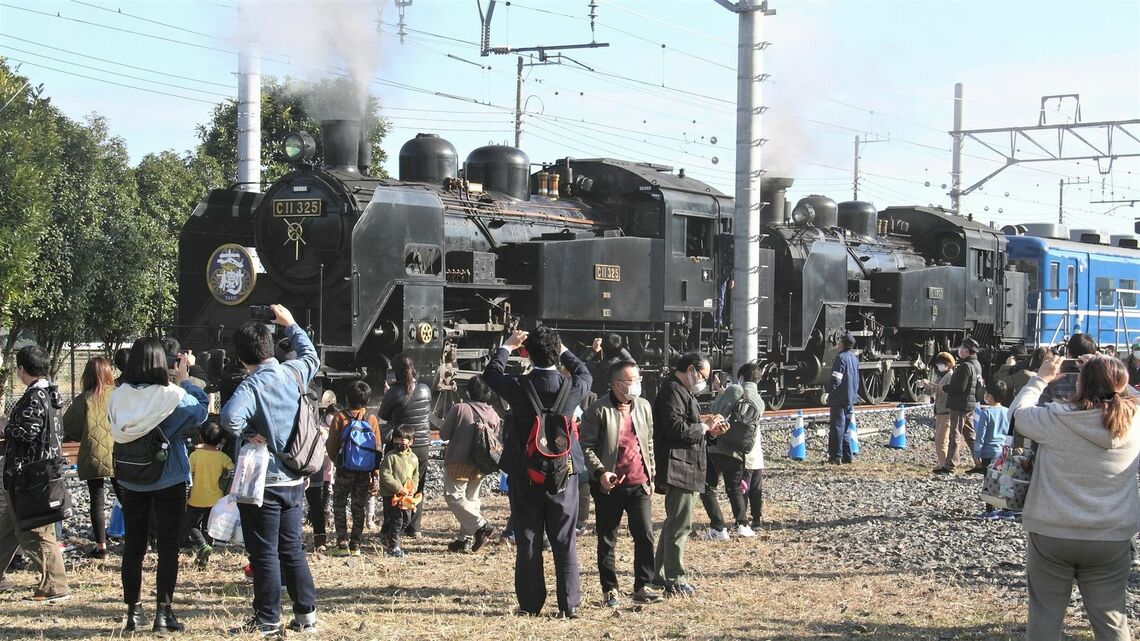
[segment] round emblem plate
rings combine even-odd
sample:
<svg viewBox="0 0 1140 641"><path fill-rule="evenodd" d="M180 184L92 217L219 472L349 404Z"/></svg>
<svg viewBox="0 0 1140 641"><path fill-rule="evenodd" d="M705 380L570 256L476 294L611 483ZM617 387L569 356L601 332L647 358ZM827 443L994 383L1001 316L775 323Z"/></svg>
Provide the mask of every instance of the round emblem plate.
<svg viewBox="0 0 1140 641"><path fill-rule="evenodd" d="M238 305L245 301L253 290L256 280L256 273L252 257L246 248L237 244L230 243L219 246L210 256L206 271L208 289L215 299L225 305Z"/></svg>

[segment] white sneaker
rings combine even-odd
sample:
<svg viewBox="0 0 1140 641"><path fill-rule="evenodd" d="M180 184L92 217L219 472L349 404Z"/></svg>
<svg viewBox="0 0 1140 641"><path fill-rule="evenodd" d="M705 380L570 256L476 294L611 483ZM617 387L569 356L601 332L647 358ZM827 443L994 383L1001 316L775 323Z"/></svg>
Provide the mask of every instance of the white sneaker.
<svg viewBox="0 0 1140 641"><path fill-rule="evenodd" d="M720 529L715 529L710 527L706 533L702 538L708 541L729 541L730 537L726 528Z"/></svg>
<svg viewBox="0 0 1140 641"><path fill-rule="evenodd" d="M738 536L749 538L757 536L749 525L745 524L737 525L736 531Z"/></svg>

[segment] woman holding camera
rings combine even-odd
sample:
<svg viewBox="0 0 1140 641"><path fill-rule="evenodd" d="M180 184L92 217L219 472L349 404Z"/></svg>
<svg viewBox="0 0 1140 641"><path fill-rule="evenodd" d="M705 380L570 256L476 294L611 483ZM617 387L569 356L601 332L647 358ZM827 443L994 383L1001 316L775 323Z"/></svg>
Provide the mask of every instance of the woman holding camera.
<svg viewBox="0 0 1140 641"><path fill-rule="evenodd" d="M132 453L157 441L166 441L134 461L146 460L147 471L127 472L122 452L117 448L114 455L124 517L125 535L121 574L125 602L128 606L125 631L136 631L144 626L140 602L142 566L148 542L151 510L160 526L155 533L157 541L156 613L152 629L157 632L176 632L185 629L170 609L177 578L181 520L185 511L187 486L190 480L188 456L185 441L181 436L184 429L201 425L207 417L207 398L203 390L189 382L189 368L195 362L192 354L180 354L175 363L174 378L177 385L171 384L166 354L158 338L139 338L132 347L122 385L111 394L108 409L112 437L117 446L131 446ZM141 483L136 477L153 477L157 471L157 479ZM154 430L160 430L162 439L155 438Z"/></svg>
<svg viewBox="0 0 1140 641"><path fill-rule="evenodd" d="M1122 363L1114 358L1088 355L1080 357L1075 396L1070 401L1035 406L1047 384L1061 376L1062 356L1050 355L1014 400L1010 410L1017 432L1039 444L1022 520L1027 534L1027 568L1029 599L1027 638L1045 641L1059 640L1073 581L1077 581L1096 640L1131 640L1125 607L1125 591L1130 569L1130 537L1140 529L1140 496L1136 472L1140 451L1140 415Z"/></svg>

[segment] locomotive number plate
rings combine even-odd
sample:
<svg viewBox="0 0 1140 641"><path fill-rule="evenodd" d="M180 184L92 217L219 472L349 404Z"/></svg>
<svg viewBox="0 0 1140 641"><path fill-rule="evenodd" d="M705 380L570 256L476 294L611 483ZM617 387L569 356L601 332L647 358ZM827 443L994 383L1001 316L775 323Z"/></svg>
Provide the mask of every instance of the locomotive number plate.
<svg viewBox="0 0 1140 641"><path fill-rule="evenodd" d="M594 264L594 278L598 281L620 282L621 278L621 267L617 265Z"/></svg>
<svg viewBox="0 0 1140 641"><path fill-rule="evenodd" d="M308 198L306 199L276 199L272 201L273 215L276 217L284 217L301 216L314 217L323 215L323 201L318 198Z"/></svg>

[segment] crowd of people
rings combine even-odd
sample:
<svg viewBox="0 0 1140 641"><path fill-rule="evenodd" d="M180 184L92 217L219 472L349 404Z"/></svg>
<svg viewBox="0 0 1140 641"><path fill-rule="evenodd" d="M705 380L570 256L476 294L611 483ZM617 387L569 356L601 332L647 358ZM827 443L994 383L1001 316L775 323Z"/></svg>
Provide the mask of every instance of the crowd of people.
<svg viewBox="0 0 1140 641"><path fill-rule="evenodd" d="M338 396L327 390L319 403L325 434L323 463L310 475L301 475L281 460L319 362L315 347L284 307L272 306L283 342L264 323L250 322L233 333L234 354L243 374L219 403L207 396L193 355L168 340L141 338L113 359L92 358L84 370L81 393L64 413L43 349L30 345L17 353L17 375L27 390L3 424L5 480L29 461L59 457L63 438L80 443L76 474L88 487L94 558L107 557L107 487L121 504L124 527L120 574L126 631L151 630L174 633L187 627L175 614L180 551L188 546L198 567L208 567L215 542L209 535L211 511L228 493L243 444L263 445L270 450L260 502L236 502L253 591L252 616L233 631L277 634L284 628L301 632L317 630L317 595L303 538L305 503L314 552L337 556L361 555L365 528L381 513L381 547L390 557L404 556L401 538L422 538L422 495L429 468L431 394L408 357L397 357L377 408L371 386L363 380L349 381ZM641 371L614 335L598 339L584 361L563 346L556 332L540 328L511 335L446 416L438 436L445 441L443 499L456 521L456 537L446 548L455 553L474 553L496 537L497 529L481 512L481 484L488 471L473 455L475 442L502 441L500 460L511 511L501 539L515 543L515 587L519 614L538 615L546 602L543 550L554 552L558 616L575 619L581 602L577 539L586 520L578 511L594 506L599 574L606 606L617 606L621 600L615 551L617 533L624 515L635 547L631 599L642 604L696 593L686 574L684 551L699 496L712 522L705 539L724 540L730 537L715 494L724 479L737 535L750 537L761 523L763 451L757 423L765 407L757 390L758 368L746 366L722 391L712 413L703 413L695 398L707 388L712 368L701 354L683 355L652 404L643 397ZM0 493L0 565L6 568L19 547L40 573L30 601L55 602L71 596L54 523L24 529L7 492ZM148 551L156 555L153 612L143 604L143 560ZM653 494L665 494L666 518L661 537L655 537L651 512ZM731 429L746 433L747 447L716 441ZM524 374L507 362L522 348L530 366ZM283 621L281 585L292 603L292 618ZM0 573L0 589L15 589ZM331 499L332 533L326 511Z"/></svg>
<svg viewBox="0 0 1140 641"><path fill-rule="evenodd" d="M423 493L429 472L431 390L419 381L412 359L398 356L382 392L357 379L319 400L325 445L321 463L302 475L284 457L320 363L317 350L286 308L273 305L281 343L264 323L250 322L233 333L234 354L244 373L213 415L192 355L156 338L141 338L113 361L94 357L84 370L81 393L66 411L48 373L47 354L33 345L17 352L16 374L27 389L3 423L4 492L0 492L0 589L14 589L2 575L19 547L40 574L28 601L51 603L71 595L53 523L30 525L12 495L26 464L59 456L62 438L80 442L76 474L88 487L94 558L107 556L106 490L109 486L122 506L124 530L120 573L126 632L144 629L143 560L148 551L156 555L151 630L174 633L187 627L175 615L180 549L189 546L199 567L208 567L214 543L209 534L210 511L227 495L242 445L264 446L270 452L258 501L237 501L241 536L253 585L252 614L235 632L316 632L318 596L307 552L349 557L363 553L365 531L380 513L380 546L389 557L404 557L407 541L422 538ZM763 438L758 424L766 407L759 391L760 367L747 363L704 411L698 401L714 375L707 357L695 352L679 356L651 402L644 398L641 370L615 335L597 339L584 359L567 349L556 332L541 327L510 334L446 416L437 436L444 442L442 496L457 525L449 552L472 554L494 539L498 529L481 512L483 478L501 468L511 511L501 539L515 542L514 585L518 614L538 616L547 601L543 551L553 553L557 616L574 620L582 601L577 541L592 502L596 532L596 559L604 606L617 607L623 599L615 549L623 516L634 547L630 599L641 604L696 594L684 558L699 498L709 519L706 541L753 537L763 522ZM1096 639L1128 639L1123 599L1131 561L1128 541L1140 528L1140 428L1135 387L1140 384L1140 342L1123 358L1100 354L1089 336L1076 333L1066 344L1064 358L1041 348L1029 355L1013 352L986 381L978 360L979 344L967 337L954 353L937 353L925 388L934 395L934 474L953 474L962 451L971 472L985 472L1014 435L1038 449L1028 497L1020 515L985 504L980 518L1021 520L1028 536L1029 639L1057 639L1072 582L1079 583ZM845 432L854 410L859 376L854 336L839 335L828 393L831 410L827 463L843 465L854 460ZM665 519L655 535L651 510L655 493L663 496ZM718 496L722 481L733 521L726 520ZM313 545L306 551L303 533L306 505ZM282 585L292 603L292 618L283 619ZM498 457L489 470L484 457L492 450ZM326 510L331 501L332 538ZM522 355L530 367L514 366Z"/></svg>

